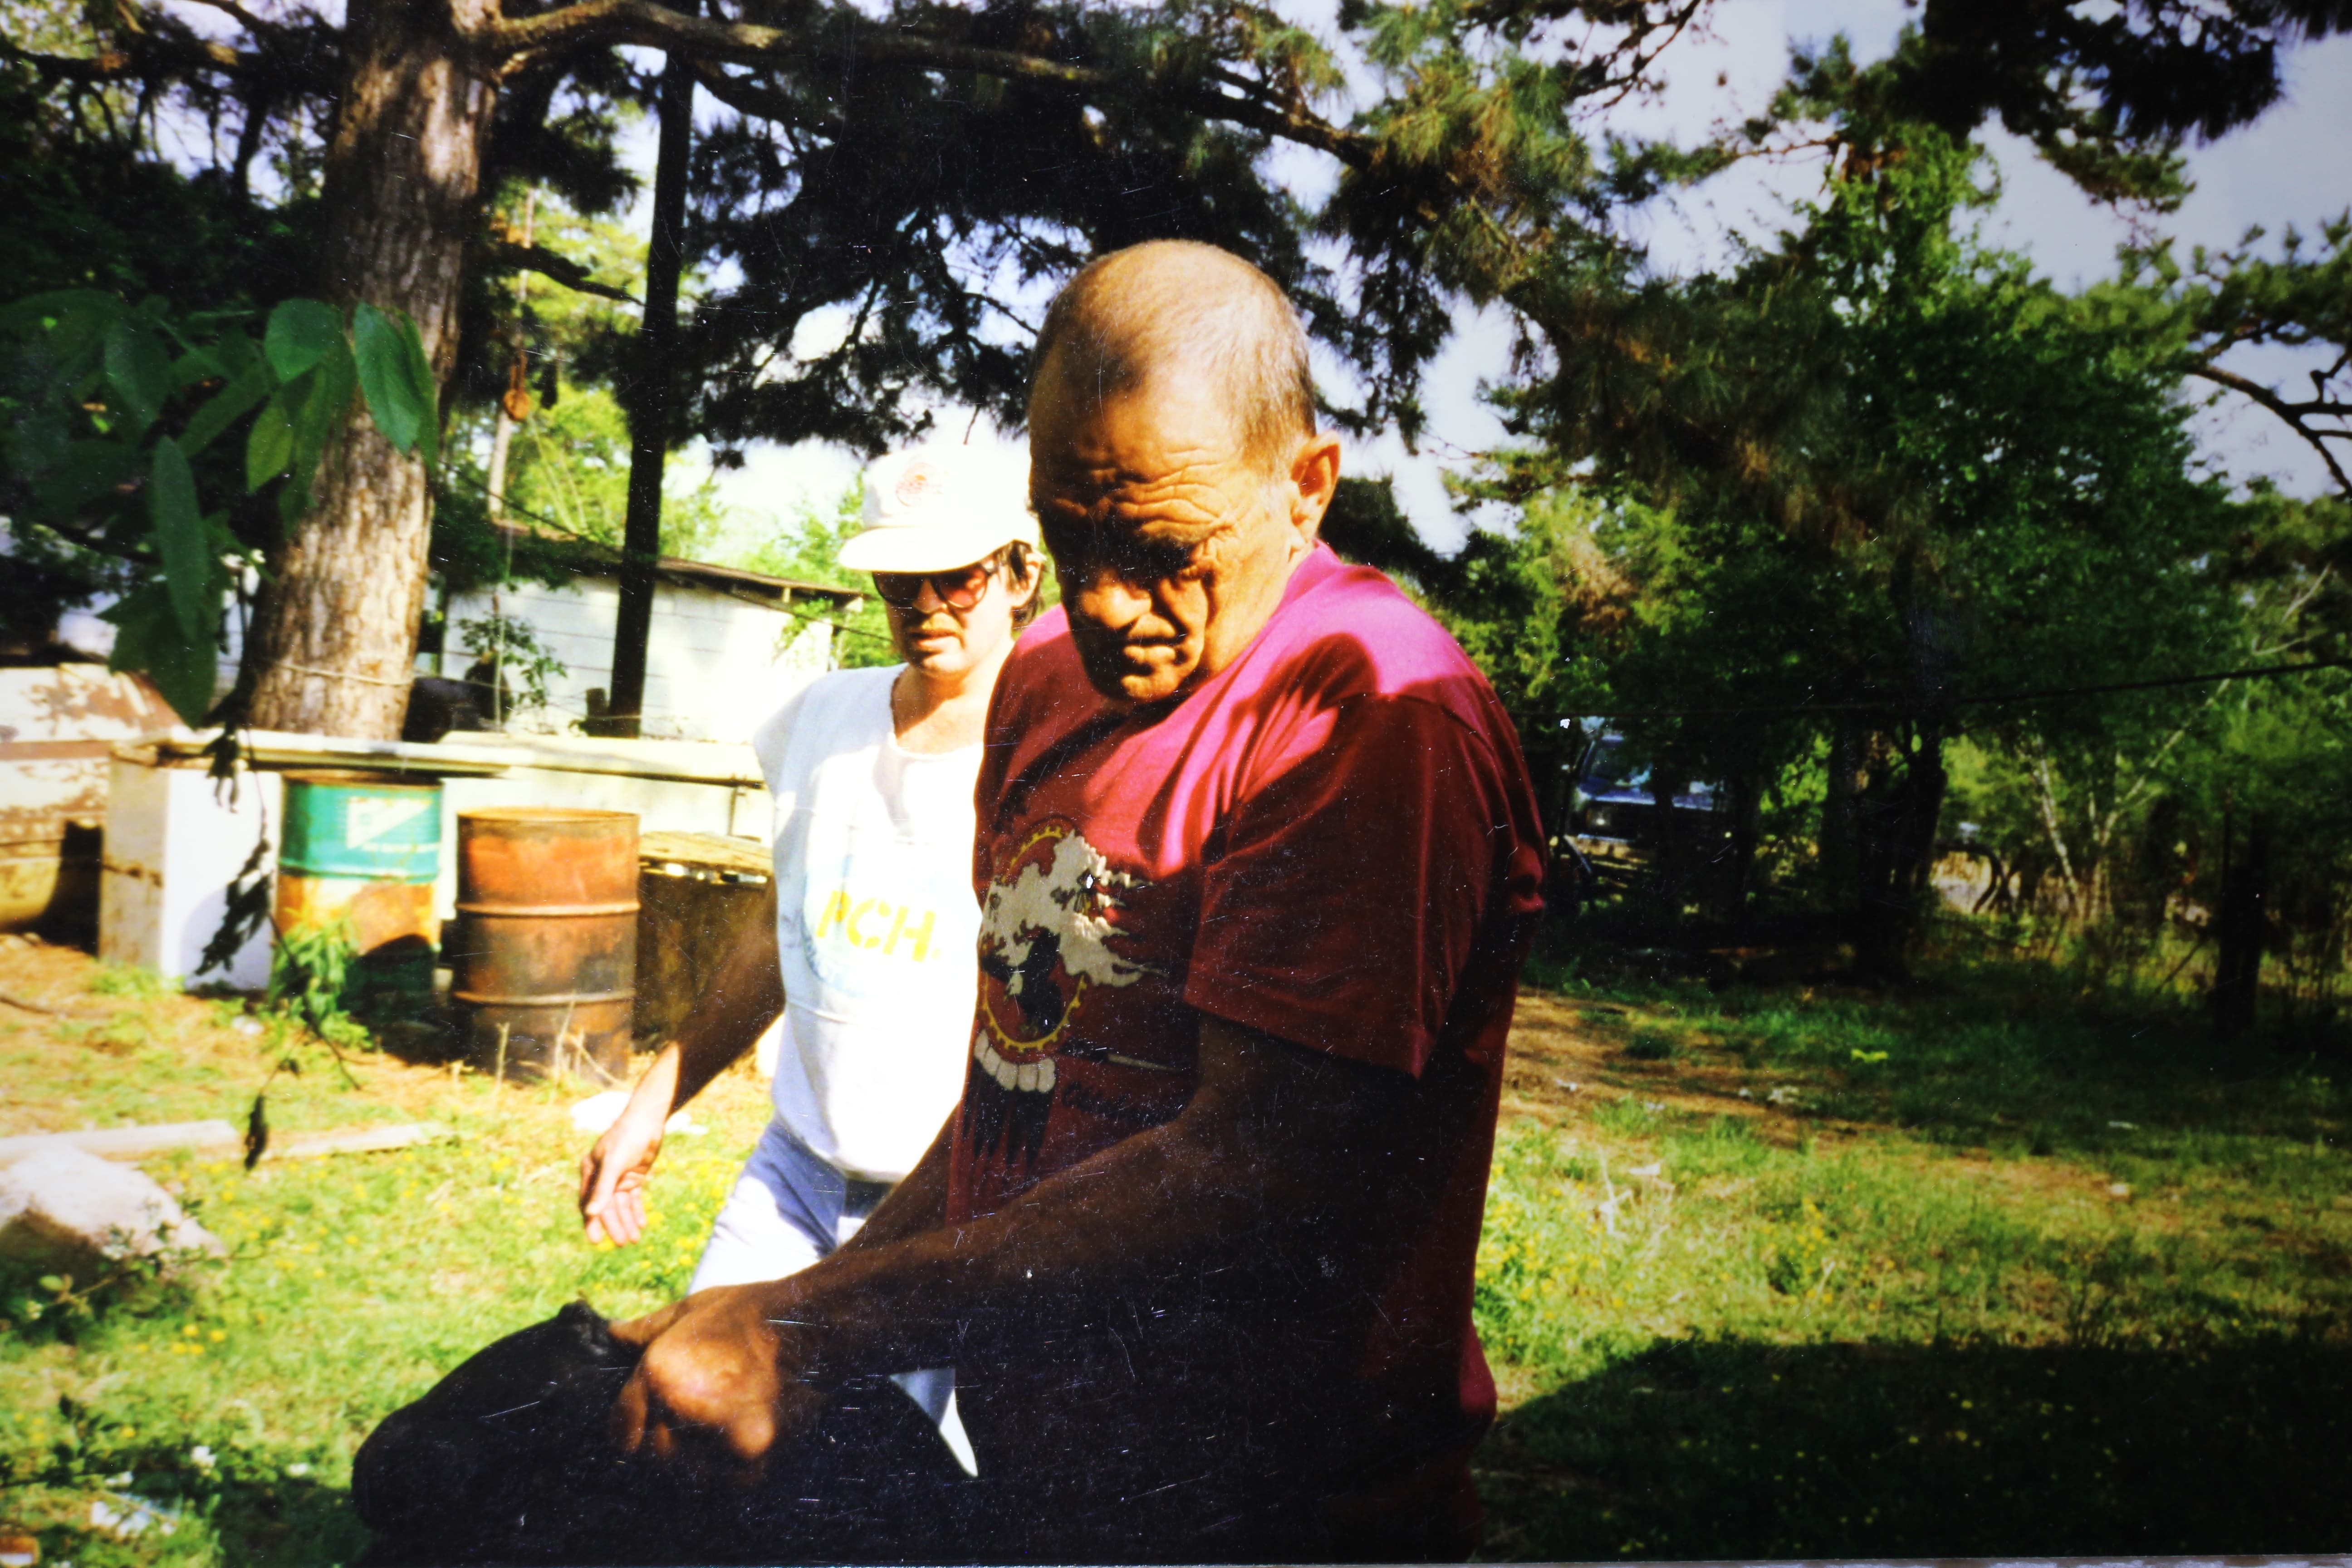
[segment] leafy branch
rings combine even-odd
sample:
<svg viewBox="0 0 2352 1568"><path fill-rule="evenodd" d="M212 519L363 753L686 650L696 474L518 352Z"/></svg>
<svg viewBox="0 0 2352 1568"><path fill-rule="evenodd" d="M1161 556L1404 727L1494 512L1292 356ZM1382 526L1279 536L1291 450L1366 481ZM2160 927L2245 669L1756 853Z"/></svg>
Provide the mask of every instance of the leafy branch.
<svg viewBox="0 0 2352 1568"><path fill-rule="evenodd" d="M159 296L132 306L104 291L79 289L34 295L0 310L0 458L5 464L11 510L83 547L151 567L154 574L104 614L119 628L111 668L143 671L185 721L199 725L211 714L224 604L247 574L261 569L266 549L230 525L238 504L273 489L277 525L289 528L307 507L322 451L358 402L390 444L434 461L439 426L436 384L414 321L362 302L348 316L319 300L289 299L272 310L257 341L245 313L179 315ZM205 454L240 426L245 432L241 465Z"/></svg>

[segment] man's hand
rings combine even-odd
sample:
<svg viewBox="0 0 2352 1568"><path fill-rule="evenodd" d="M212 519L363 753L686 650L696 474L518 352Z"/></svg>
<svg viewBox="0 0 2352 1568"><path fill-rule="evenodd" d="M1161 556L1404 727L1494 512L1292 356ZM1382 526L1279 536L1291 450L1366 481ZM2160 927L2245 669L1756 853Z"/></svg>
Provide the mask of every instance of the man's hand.
<svg viewBox="0 0 2352 1568"><path fill-rule="evenodd" d="M645 1187L663 1141L676 1076L649 1070L620 1114L583 1159L578 1203L588 1241L626 1246L639 1239L646 1230Z"/></svg>
<svg viewBox="0 0 2352 1568"><path fill-rule="evenodd" d="M793 1322L771 1317L773 1287L751 1285L710 1289L655 1314L611 1327L615 1339L645 1347L643 1357L615 1404L615 1438L623 1453L706 1468L746 1485L760 1479L772 1448L804 1433L824 1404L824 1395L803 1381L792 1354Z"/></svg>

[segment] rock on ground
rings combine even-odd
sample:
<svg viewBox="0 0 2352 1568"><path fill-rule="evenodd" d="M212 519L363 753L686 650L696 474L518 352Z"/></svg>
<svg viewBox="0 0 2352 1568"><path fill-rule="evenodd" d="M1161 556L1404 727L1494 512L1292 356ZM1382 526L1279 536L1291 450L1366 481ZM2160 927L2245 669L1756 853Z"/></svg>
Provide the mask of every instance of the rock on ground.
<svg viewBox="0 0 2352 1568"><path fill-rule="evenodd" d="M67 1145L28 1155L0 1171L0 1261L70 1273L79 1280L93 1280L130 1258L156 1258L166 1268L193 1257L224 1257L222 1243L187 1215L165 1190L141 1172Z"/></svg>

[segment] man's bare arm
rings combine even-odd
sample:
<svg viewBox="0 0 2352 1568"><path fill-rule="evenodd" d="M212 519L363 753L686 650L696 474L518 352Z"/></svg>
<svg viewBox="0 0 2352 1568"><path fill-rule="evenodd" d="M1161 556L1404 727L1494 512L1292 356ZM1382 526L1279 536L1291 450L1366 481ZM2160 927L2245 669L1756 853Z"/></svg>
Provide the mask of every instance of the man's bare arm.
<svg viewBox="0 0 2352 1568"><path fill-rule="evenodd" d="M780 1013L784 1000L777 947L775 890L772 880L761 914L744 927L711 983L700 994L674 1037L661 1048L620 1115L583 1160L579 1202L589 1239L632 1243L644 1232L643 1183L659 1150L667 1117L690 1100L715 1077L750 1050Z"/></svg>
<svg viewBox="0 0 2352 1568"><path fill-rule="evenodd" d="M1003 1213L958 1226L941 1225L845 1249L785 1281L708 1292L621 1331L649 1348L620 1404L623 1442L667 1456L704 1435L720 1437L737 1458L753 1462L812 1415L825 1388L845 1378L953 1362L962 1328L1058 1298L1150 1287L1246 1256L1305 1257L1312 1248L1347 1246L1361 1220L1394 1196L1373 1174L1424 1110L1423 1086L1402 1073L1348 1062L1203 1016L1198 1089L1182 1114L1040 1183ZM944 1175L944 1139L923 1162L922 1176ZM909 1194L908 1217L933 1210L921 1192Z"/></svg>
<svg viewBox="0 0 2352 1568"><path fill-rule="evenodd" d="M939 1227L945 1223L950 1164L958 1115L951 1112L917 1166L896 1184L851 1238L837 1250L872 1249L902 1241Z"/></svg>
<svg viewBox="0 0 2352 1568"><path fill-rule="evenodd" d="M759 916L746 922L716 976L701 993L663 1054L675 1052L677 1066L673 1083L672 1110L690 1101L709 1081L748 1052L781 1013L785 1000L777 945L776 889L772 879Z"/></svg>

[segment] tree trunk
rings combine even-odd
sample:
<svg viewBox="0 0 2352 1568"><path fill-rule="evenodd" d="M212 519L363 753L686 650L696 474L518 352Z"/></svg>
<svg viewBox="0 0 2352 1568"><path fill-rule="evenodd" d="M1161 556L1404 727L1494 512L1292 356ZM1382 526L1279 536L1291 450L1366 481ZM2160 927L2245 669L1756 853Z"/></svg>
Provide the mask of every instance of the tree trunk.
<svg viewBox="0 0 2352 1568"><path fill-rule="evenodd" d="M470 47L464 30L496 19L497 0L352 0L346 26L352 62L325 171L326 234L320 284L323 296L343 308L362 300L415 320L437 382L445 385L455 365L465 255L478 219L479 175L497 93L494 66ZM258 676L248 721L258 728L371 739L396 739L402 727L426 582L431 498L425 465L398 454L376 433L356 398L351 417L323 453L308 512L272 561L273 579L260 599L255 632Z"/></svg>
<svg viewBox="0 0 2352 1568"><path fill-rule="evenodd" d="M1729 861L1721 881L1723 899L1720 918L1735 928L1744 927L1754 890L1756 863L1760 845L1760 815L1765 782L1761 769L1743 764L1724 781L1724 799L1730 819Z"/></svg>
<svg viewBox="0 0 2352 1568"><path fill-rule="evenodd" d="M2215 973L2209 999L2218 1033L2232 1039L2249 1031L2254 1024L2266 925L2267 878L2272 833L2267 817L2258 812L2250 818L2243 846L2231 843L2226 821L2222 888L2216 920L2217 954Z"/></svg>
<svg viewBox="0 0 2352 1568"><path fill-rule="evenodd" d="M1864 854L1863 919L1858 929L1857 953L1865 971L1895 978L1907 973L1906 953L1918 927L1936 856L1936 832L1949 778L1941 755L1941 735L1930 727L1922 735L1917 748L1903 760L1903 776L1874 814Z"/></svg>
<svg viewBox="0 0 2352 1568"><path fill-rule="evenodd" d="M1819 872L1822 888L1832 910L1843 916L1852 910L1860 874L1860 806L1858 784L1865 761L1866 737L1862 721L1851 715L1842 715L1836 720L1827 760L1827 775L1819 847Z"/></svg>
<svg viewBox="0 0 2352 1568"><path fill-rule="evenodd" d="M661 91L652 233L648 246L645 308L639 344L637 383L630 411L632 447L619 588L609 716L602 721L604 733L635 737L640 732L660 538L664 468L670 440L670 407L677 380L677 298L682 262L686 190L695 86L691 64L681 57L666 66Z"/></svg>

